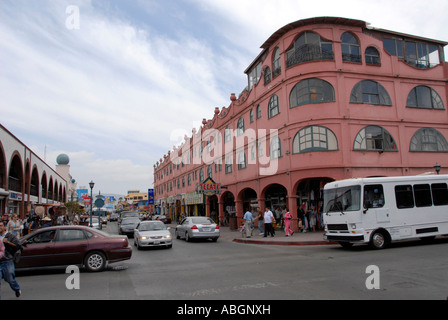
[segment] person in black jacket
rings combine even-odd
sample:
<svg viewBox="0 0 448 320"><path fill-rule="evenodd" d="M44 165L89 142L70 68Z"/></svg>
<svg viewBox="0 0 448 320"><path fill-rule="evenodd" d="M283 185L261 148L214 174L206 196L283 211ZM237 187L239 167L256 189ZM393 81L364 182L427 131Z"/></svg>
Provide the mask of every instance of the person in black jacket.
<svg viewBox="0 0 448 320"><path fill-rule="evenodd" d="M3 244L5 248L4 252L3 257L0 258L0 286L1 284L1 279L4 279L9 284L11 288L15 293L18 298L21 294L20 286L15 278L15 271L14 260L17 252L23 249L19 241L15 235L6 231L6 227L3 222L0 222L0 240Z"/></svg>

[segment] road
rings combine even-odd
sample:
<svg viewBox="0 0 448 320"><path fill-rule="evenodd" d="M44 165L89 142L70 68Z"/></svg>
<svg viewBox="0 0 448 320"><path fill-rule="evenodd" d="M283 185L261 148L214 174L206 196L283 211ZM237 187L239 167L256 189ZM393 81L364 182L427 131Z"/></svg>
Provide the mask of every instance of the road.
<svg viewBox="0 0 448 320"><path fill-rule="evenodd" d="M80 289L68 290L66 286L67 275L64 268L55 268L36 271L18 271L17 277L22 289L22 300L58 299L69 300L77 299L174 300L275 300L366 299L425 299L446 300L448 296L448 239L443 239L431 244L424 244L420 241L397 244L386 250L374 251L362 246L347 250L336 245L320 246L285 246L251 245L219 240L215 243L206 241L188 243L182 240L174 239L173 249L134 250L132 260L110 265L107 271L100 273L80 272ZM1 291L3 301L17 299L4 281ZM109 232L115 233L117 229L116 223L110 223L108 227ZM376 285L378 289L367 289L366 281ZM377 266L373 273L365 273L369 266Z"/></svg>

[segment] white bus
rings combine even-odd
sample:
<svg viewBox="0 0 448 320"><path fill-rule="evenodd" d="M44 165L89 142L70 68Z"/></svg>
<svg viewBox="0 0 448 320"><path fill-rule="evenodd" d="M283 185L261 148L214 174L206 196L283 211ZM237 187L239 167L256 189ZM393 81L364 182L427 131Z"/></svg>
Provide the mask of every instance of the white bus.
<svg viewBox="0 0 448 320"><path fill-rule="evenodd" d="M326 185L324 189L324 198L323 217L326 225L324 239L338 242L345 247L349 247L356 243L369 243L373 248L380 249L387 247L392 241L416 238L431 239L439 235L448 235L448 175L424 175L418 176L367 178L351 179L333 182Z"/></svg>

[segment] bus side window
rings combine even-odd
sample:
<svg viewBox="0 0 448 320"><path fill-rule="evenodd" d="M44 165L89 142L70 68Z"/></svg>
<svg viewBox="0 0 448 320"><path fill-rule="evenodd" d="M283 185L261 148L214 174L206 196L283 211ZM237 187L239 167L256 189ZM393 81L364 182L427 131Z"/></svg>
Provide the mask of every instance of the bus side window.
<svg viewBox="0 0 448 320"><path fill-rule="evenodd" d="M446 183L440 183L436 184L432 184L431 187L434 206L439 206L448 205L448 188Z"/></svg>
<svg viewBox="0 0 448 320"><path fill-rule="evenodd" d="M383 186L381 185L366 185L364 188L364 207L365 209L374 208L380 208L384 206L384 197Z"/></svg>
<svg viewBox="0 0 448 320"><path fill-rule="evenodd" d="M432 206L432 202L431 191L429 184L417 184L413 186L414 192L415 203L416 207L427 207Z"/></svg>
<svg viewBox="0 0 448 320"><path fill-rule="evenodd" d="M396 204L398 209L413 208L414 204L413 189L411 185L397 185L396 187L395 185L395 190Z"/></svg>

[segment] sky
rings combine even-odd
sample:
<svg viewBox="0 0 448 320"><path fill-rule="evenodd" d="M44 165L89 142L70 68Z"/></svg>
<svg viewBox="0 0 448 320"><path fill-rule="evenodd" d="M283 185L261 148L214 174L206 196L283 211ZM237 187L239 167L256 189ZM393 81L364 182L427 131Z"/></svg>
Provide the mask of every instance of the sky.
<svg viewBox="0 0 448 320"><path fill-rule="evenodd" d="M70 171L79 186L87 186L92 179L95 183L95 192L127 195L127 190L139 190L143 192L153 187L153 165L179 142L179 137L200 126L203 118L212 119L215 107L230 106L230 93L241 93L248 84L244 71L261 51L260 47L275 31L294 21L319 16L333 16L363 20L375 27L439 40L448 41L448 0L434 0L428 2L409 0L316 0L312 1L292 0L28 0L0 0L0 123L45 161L54 168L58 154L64 153L70 156Z"/></svg>

